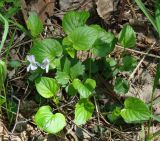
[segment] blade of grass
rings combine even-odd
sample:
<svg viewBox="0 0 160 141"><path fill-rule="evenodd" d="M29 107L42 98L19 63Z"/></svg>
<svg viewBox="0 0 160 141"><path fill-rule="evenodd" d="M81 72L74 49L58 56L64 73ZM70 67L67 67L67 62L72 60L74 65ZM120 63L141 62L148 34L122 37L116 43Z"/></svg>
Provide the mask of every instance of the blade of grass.
<svg viewBox="0 0 160 141"><path fill-rule="evenodd" d="M4 34L3 32L2 40L0 46L0 54L1 52L1 51L4 45L5 41L7 37L9 26L8 21L0 14L1 21L2 19L4 23Z"/></svg>
<svg viewBox="0 0 160 141"><path fill-rule="evenodd" d="M33 37L31 35L26 28L17 22L12 20L9 20L9 22L13 24L15 26L20 30L25 33L25 34L31 38Z"/></svg>
<svg viewBox="0 0 160 141"><path fill-rule="evenodd" d="M5 60L6 58L6 62L7 61L9 53L10 50L14 41L15 34L16 32L16 28L13 33L9 42L7 50Z"/></svg>
<svg viewBox="0 0 160 141"><path fill-rule="evenodd" d="M144 4L143 4L141 0L135 0L135 1L139 7L145 15L149 20L157 32L159 33L157 28L155 20L152 16L148 11Z"/></svg>
<svg viewBox="0 0 160 141"><path fill-rule="evenodd" d="M160 37L160 0L156 0L155 7L156 8L155 11L156 9L155 14L155 20L157 28L159 35Z"/></svg>

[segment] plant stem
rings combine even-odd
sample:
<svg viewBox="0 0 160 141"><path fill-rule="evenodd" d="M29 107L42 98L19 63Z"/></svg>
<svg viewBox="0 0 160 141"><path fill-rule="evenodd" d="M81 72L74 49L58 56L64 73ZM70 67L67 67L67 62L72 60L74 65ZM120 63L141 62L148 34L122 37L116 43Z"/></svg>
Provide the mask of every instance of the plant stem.
<svg viewBox="0 0 160 141"><path fill-rule="evenodd" d="M0 13L0 17L4 22L4 32L2 38L2 40L0 46L0 54L1 52L1 51L4 45L5 41L7 37L9 26L8 22Z"/></svg>

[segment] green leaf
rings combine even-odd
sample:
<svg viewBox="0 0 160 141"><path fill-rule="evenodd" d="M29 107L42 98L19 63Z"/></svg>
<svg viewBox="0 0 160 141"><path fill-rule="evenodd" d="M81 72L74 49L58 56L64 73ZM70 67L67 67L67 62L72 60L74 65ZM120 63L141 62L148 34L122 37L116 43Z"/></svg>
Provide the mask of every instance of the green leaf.
<svg viewBox="0 0 160 141"><path fill-rule="evenodd" d="M74 96L77 92L77 91L73 86L72 84L69 84L65 89L68 95L70 96Z"/></svg>
<svg viewBox="0 0 160 141"><path fill-rule="evenodd" d="M159 34L160 37L160 0L156 0L156 6L155 4L156 9L155 14L155 22L157 29L157 30Z"/></svg>
<svg viewBox="0 0 160 141"><path fill-rule="evenodd" d="M38 127L39 128L48 133L54 134L59 132L59 131L63 130L63 129L66 125L66 121L64 115L60 113L52 114L51 110L52 110L50 106L44 106L40 107L36 114L34 120L35 118L35 122Z"/></svg>
<svg viewBox="0 0 160 141"><path fill-rule="evenodd" d="M55 77L58 83L62 85L66 85L69 81L70 77L66 72L62 72L58 71L56 74L56 77Z"/></svg>
<svg viewBox="0 0 160 141"><path fill-rule="evenodd" d="M108 118L111 123L115 123L120 117L121 112L121 108L120 107L116 107L112 112L107 115Z"/></svg>
<svg viewBox="0 0 160 141"><path fill-rule="evenodd" d="M92 52L99 57L104 57L109 54L114 50L115 46L116 40L113 34L109 32L107 32L103 31L99 33L99 36L97 40L95 41Z"/></svg>
<svg viewBox="0 0 160 141"><path fill-rule="evenodd" d="M76 105L75 114L75 118L74 120L77 125L81 125L86 123L92 116L94 109L94 105L87 99L81 99Z"/></svg>
<svg viewBox="0 0 160 141"><path fill-rule="evenodd" d="M106 62L109 63L109 66L112 67L116 66L117 64L116 60L114 58L108 57L110 58L106 58Z"/></svg>
<svg viewBox="0 0 160 141"><path fill-rule="evenodd" d="M50 62L50 67L55 68L56 66L57 60L54 58L59 57L62 55L62 47L60 43L56 40L52 39L44 39L44 40L36 42L33 46L30 51L30 55L31 54L35 56L37 62L38 61L39 63L43 63L41 62L46 58L48 58Z"/></svg>
<svg viewBox="0 0 160 141"><path fill-rule="evenodd" d="M36 12L30 12L29 15L29 17L27 21L27 26L30 31L31 31L31 35L34 37L37 37L43 30L43 25Z"/></svg>
<svg viewBox="0 0 160 141"><path fill-rule="evenodd" d="M147 106L144 102L137 98L131 97L130 97L126 99L124 103L124 107L125 105L124 109L121 110L121 115L126 122L129 123L133 123L131 122L137 123L149 120L149 119L151 116L151 114L148 107Z"/></svg>
<svg viewBox="0 0 160 141"><path fill-rule="evenodd" d="M83 11L79 12L73 11L69 11L71 12L67 12L64 16L62 23L63 28L65 32L66 33L68 34L75 30L76 28L81 26L85 25L86 22L89 17L89 12Z"/></svg>
<svg viewBox="0 0 160 141"><path fill-rule="evenodd" d="M160 116L155 115L151 115L152 118L157 121L160 122Z"/></svg>
<svg viewBox="0 0 160 141"><path fill-rule="evenodd" d="M21 65L20 61L16 60L11 60L9 63L9 65L13 68L17 68L21 66Z"/></svg>
<svg viewBox="0 0 160 141"><path fill-rule="evenodd" d="M118 94L124 94L128 92L129 88L129 86L128 82L124 79L117 77L119 78L116 78L115 82L114 91Z"/></svg>
<svg viewBox="0 0 160 141"><path fill-rule="evenodd" d="M38 79L35 81L36 88L38 92L42 97L46 98L50 98L54 96L58 93L59 89L59 86L56 80L51 78L46 77L42 77Z"/></svg>
<svg viewBox="0 0 160 141"><path fill-rule="evenodd" d="M70 59L65 56L64 56L60 59L59 66L57 66L57 70L62 72L66 72L68 75L70 73L71 61Z"/></svg>
<svg viewBox="0 0 160 141"><path fill-rule="evenodd" d="M64 63L64 65L63 65L61 70L67 73L68 75L70 73L71 61L72 60L70 60L66 57L65 59L64 57L64 61L62 58L61 63L61 64ZM62 63L62 61L63 61L63 62Z"/></svg>
<svg viewBox="0 0 160 141"><path fill-rule="evenodd" d="M82 82L78 79L74 79L72 83L74 88L77 90L80 95L81 98L88 98L91 94L92 96L92 93L96 86L96 84L95 80L91 79L87 79L83 85Z"/></svg>
<svg viewBox="0 0 160 141"><path fill-rule="evenodd" d="M91 49L93 45L97 38L97 30L96 30L93 28L88 26L84 26L82 27L76 28L74 31L69 34L67 38L65 38L65 42L63 42L64 45L68 45L68 42L70 43L70 47L71 45L74 49L79 50L87 50ZM64 43L66 43L67 41L67 44Z"/></svg>
<svg viewBox="0 0 160 141"><path fill-rule="evenodd" d="M75 58L76 52L77 51L73 48L71 47L67 47L69 48L66 48L67 53L69 54L71 58Z"/></svg>
<svg viewBox="0 0 160 141"><path fill-rule="evenodd" d="M134 57L130 55L127 55L123 57L122 60L122 66L120 68L121 71L133 71L133 68L134 70L137 65L137 59Z"/></svg>
<svg viewBox="0 0 160 141"><path fill-rule="evenodd" d="M0 95L0 106L1 106L6 102L6 98L5 97Z"/></svg>
<svg viewBox="0 0 160 141"><path fill-rule="evenodd" d="M58 72L57 70L57 74L56 78L59 82L60 79L62 85L63 82L66 84L68 83L69 79L74 80L72 79L79 77L77 76L83 75L85 69L84 65L81 64L83 63L78 60L70 58L70 59L66 57L62 57L60 61L60 63L58 67L57 68ZM62 77L67 78L64 80L62 79L64 78ZM65 81L66 80L67 80L67 82Z"/></svg>
<svg viewBox="0 0 160 141"><path fill-rule="evenodd" d="M136 43L136 35L133 29L130 25L125 25L121 31L119 35L119 41L121 45L125 48L131 48L135 47Z"/></svg>
<svg viewBox="0 0 160 141"><path fill-rule="evenodd" d="M81 75L83 75L85 69L84 64L83 66L81 62L77 62L75 65L70 68L70 75L72 79L72 80Z"/></svg>
<svg viewBox="0 0 160 141"><path fill-rule="evenodd" d="M0 91L1 91L5 80L7 75L7 67L5 62L1 60L0 61Z"/></svg>
<svg viewBox="0 0 160 141"><path fill-rule="evenodd" d="M96 81L92 79L89 78L85 81L84 86L86 87L91 91L93 91L95 89L96 85Z"/></svg>

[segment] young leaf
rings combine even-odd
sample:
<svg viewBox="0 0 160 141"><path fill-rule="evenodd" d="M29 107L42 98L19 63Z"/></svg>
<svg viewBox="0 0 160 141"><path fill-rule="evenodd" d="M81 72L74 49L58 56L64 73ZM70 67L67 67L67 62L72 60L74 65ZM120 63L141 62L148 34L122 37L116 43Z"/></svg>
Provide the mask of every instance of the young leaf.
<svg viewBox="0 0 160 141"><path fill-rule="evenodd" d="M75 30L77 27L84 26L86 22L89 17L89 13L85 11L78 12L74 11L69 11L71 12L67 12L64 16L62 23L63 28L65 32L66 33L68 34Z"/></svg>
<svg viewBox="0 0 160 141"><path fill-rule="evenodd" d="M107 115L108 118L111 123L113 123L117 121L120 117L121 109L120 107L116 107L112 112Z"/></svg>
<svg viewBox="0 0 160 141"><path fill-rule="evenodd" d="M58 83L62 85L66 85L69 81L70 77L66 72L62 72L58 71L56 74L56 77L55 77Z"/></svg>
<svg viewBox="0 0 160 141"><path fill-rule="evenodd" d="M144 102L137 98L131 97L130 97L126 99L124 103L125 106L124 109L121 110L121 115L126 122L129 123L133 123L131 122L137 123L149 120L149 119L151 116L151 114L148 107L147 106Z"/></svg>
<svg viewBox="0 0 160 141"><path fill-rule="evenodd" d="M56 66L56 62L55 57L57 57L61 56L62 52L62 47L60 43L56 40L52 39L44 39L44 40L36 42L33 46L30 51L30 54L34 55L37 62L38 61L40 63L42 63L43 60L47 58L48 60L49 58L50 66L50 67L55 68Z"/></svg>
<svg viewBox="0 0 160 141"><path fill-rule="evenodd" d="M82 98L88 98L91 94L92 96L92 91L95 89L96 85L96 84L95 80L91 79L87 79L83 85L82 82L78 79L74 79L72 83L74 88L77 90L81 97Z"/></svg>
<svg viewBox="0 0 160 141"><path fill-rule="evenodd" d="M81 99L76 105L75 114L75 118L74 120L77 125L81 125L86 123L91 117L93 113L94 109L94 105L87 99Z"/></svg>
<svg viewBox="0 0 160 141"><path fill-rule="evenodd" d="M155 17L155 21L158 33L159 33L159 37L160 35L160 0L156 0L156 4L155 8L156 6Z"/></svg>
<svg viewBox="0 0 160 141"><path fill-rule="evenodd" d="M137 59L134 57L130 55L127 55L123 57L122 60L122 66L120 68L121 71L133 71L133 70L137 65Z"/></svg>
<svg viewBox="0 0 160 141"><path fill-rule="evenodd" d="M77 28L72 32L70 33L63 43L65 45L66 41L68 43L69 41L70 43L70 44L74 49L79 50L90 50L88 49L92 48L93 45L97 38L97 31L93 28L88 26L84 26L82 27ZM67 45L69 44L66 44L66 46Z"/></svg>
<svg viewBox="0 0 160 141"><path fill-rule="evenodd" d="M7 71L7 67L5 62L1 60L0 61L0 92L2 88L5 80L6 79Z"/></svg>
<svg viewBox="0 0 160 141"><path fill-rule="evenodd" d="M119 78L116 78L115 82L114 91L118 94L124 94L128 92L129 88L129 86L128 82L124 79L117 77Z"/></svg>
<svg viewBox="0 0 160 141"><path fill-rule="evenodd" d="M46 98L50 98L54 96L58 93L59 89L59 86L56 80L51 78L46 77L42 77L38 79L35 81L36 88L38 92L42 97Z"/></svg>
<svg viewBox="0 0 160 141"><path fill-rule="evenodd" d="M38 13L32 12L30 12L29 15L29 17L27 21L27 26L30 31L31 31L31 35L34 37L37 37L43 30L43 25L37 14Z"/></svg>
<svg viewBox="0 0 160 141"><path fill-rule="evenodd" d="M119 39L118 39L121 45L125 48L131 48L135 47L136 43L136 35L133 29L130 25L125 25L119 34Z"/></svg>
<svg viewBox="0 0 160 141"><path fill-rule="evenodd" d="M52 110L50 106L44 106L40 107L36 114L34 120L35 118L35 122L38 127L44 131L48 133L54 134L57 133L63 129L66 125L66 121L64 115L60 113L52 114L51 110Z"/></svg>
<svg viewBox="0 0 160 141"><path fill-rule="evenodd" d="M74 79L80 75L83 75L85 69L84 64L83 66L81 62L77 62L75 65L70 68L70 75L72 79Z"/></svg>
<svg viewBox="0 0 160 141"><path fill-rule="evenodd" d="M95 42L93 46L93 50L92 52L99 57L104 57L112 52L115 46L116 40L113 34L109 32L108 32L103 31L99 33L99 37L98 38Z"/></svg>

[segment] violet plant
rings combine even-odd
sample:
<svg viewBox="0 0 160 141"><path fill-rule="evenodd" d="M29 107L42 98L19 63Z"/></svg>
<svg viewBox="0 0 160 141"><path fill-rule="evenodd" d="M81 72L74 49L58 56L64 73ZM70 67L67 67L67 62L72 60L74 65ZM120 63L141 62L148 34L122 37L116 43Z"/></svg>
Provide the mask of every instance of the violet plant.
<svg viewBox="0 0 160 141"><path fill-rule="evenodd" d="M72 11L65 14L62 22L62 26L66 36L62 38L62 42L56 39L40 39L39 35L43 30L43 26L41 22L36 13L30 13L27 23L28 28L33 36L33 45L30 50L27 59L30 64L28 65L27 70L33 72L38 69L43 69L46 73L50 72L54 72L55 76L50 77L42 76L34 79L35 85L38 93L43 97L52 100L58 107L59 100L57 103L57 99L61 99L58 94L65 91L69 96L78 96L79 100L75 106L74 119L74 123L77 125L82 125L92 118L93 113L95 108L94 104L90 98L96 95L96 81L92 76L99 72L95 69L102 69L93 67L97 65L95 60L90 58L83 62L78 59L76 55L78 51L90 51L103 62L104 66L104 75L106 79L110 77L109 75L110 73L114 79L115 77L115 83L114 90L119 96L127 93L129 89L129 85L128 81L123 78L117 77L117 73L124 71L131 72L133 71L137 64L137 59L132 56L127 55L121 56L122 58L121 64L119 64L111 57L109 57L110 53L114 50L116 43L118 43L125 48L134 48L136 44L136 35L133 29L129 24L125 25L119 34L117 39L112 33L108 32L102 28L98 25L87 25L86 22L89 17L89 12L83 11L80 12ZM133 97L128 97L124 103L123 108L115 108L116 111L112 111L112 115L109 117L121 117L128 123L140 123L148 121L151 118L157 119L149 109L147 104L146 104L141 100L137 98ZM66 119L64 114L60 113L52 113L53 110L49 104L41 106L36 114L34 119L37 126L42 130L48 133L52 133L54 134L62 130L66 125ZM86 63L86 62L89 62L89 68ZM111 70L106 70L109 68ZM156 78L159 79L159 76Z"/></svg>

